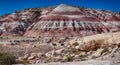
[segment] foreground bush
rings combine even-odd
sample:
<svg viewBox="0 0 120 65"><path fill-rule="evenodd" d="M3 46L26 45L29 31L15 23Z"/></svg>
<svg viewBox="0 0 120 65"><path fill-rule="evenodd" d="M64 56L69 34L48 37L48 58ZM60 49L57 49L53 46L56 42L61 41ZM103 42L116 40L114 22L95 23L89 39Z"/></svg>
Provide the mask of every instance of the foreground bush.
<svg viewBox="0 0 120 65"><path fill-rule="evenodd" d="M11 65L16 63L15 58L15 57L9 54L4 54L0 53L0 65Z"/></svg>

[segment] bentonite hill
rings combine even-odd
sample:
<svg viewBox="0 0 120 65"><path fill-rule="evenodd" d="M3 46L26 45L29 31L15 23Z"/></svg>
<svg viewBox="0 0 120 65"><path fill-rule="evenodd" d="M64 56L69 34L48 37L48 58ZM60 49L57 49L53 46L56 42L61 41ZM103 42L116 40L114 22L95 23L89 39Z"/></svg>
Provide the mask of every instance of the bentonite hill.
<svg viewBox="0 0 120 65"><path fill-rule="evenodd" d="M95 34L99 33L103 33L113 31L118 31L119 29L120 14L118 13L113 12L109 11L99 10L92 9L80 7L76 7L64 4L60 4L59 6L44 8L34 8L18 11L15 12L11 14L5 15L0 18L0 35L3 36L29 36L33 37L53 36L73 37L74 36L83 36Z"/></svg>

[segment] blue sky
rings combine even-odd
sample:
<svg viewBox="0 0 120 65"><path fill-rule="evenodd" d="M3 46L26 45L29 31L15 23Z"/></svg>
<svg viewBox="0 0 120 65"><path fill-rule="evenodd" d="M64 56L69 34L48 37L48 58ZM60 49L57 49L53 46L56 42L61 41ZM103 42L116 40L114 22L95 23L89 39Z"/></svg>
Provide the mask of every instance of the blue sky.
<svg viewBox="0 0 120 65"><path fill-rule="evenodd" d="M58 5L62 3L76 6L82 6L88 8L100 9L107 10L111 10L116 12L120 12L120 0L0 0L0 16L3 14L7 13L11 13L15 11L16 10L21 10L27 8L41 7L45 7Z"/></svg>

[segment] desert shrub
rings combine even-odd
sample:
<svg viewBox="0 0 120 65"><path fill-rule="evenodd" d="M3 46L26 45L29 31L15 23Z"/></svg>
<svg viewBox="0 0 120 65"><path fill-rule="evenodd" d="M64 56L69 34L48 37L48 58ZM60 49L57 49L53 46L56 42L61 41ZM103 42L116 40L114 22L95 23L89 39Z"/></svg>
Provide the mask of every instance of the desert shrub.
<svg viewBox="0 0 120 65"><path fill-rule="evenodd" d="M9 54L4 54L0 53L0 64L3 65L11 65L16 63L15 58L15 57Z"/></svg>
<svg viewBox="0 0 120 65"><path fill-rule="evenodd" d="M85 58L89 55L80 55L79 57L80 59Z"/></svg>
<svg viewBox="0 0 120 65"><path fill-rule="evenodd" d="M120 48L120 42L118 45L118 48Z"/></svg>
<svg viewBox="0 0 120 65"><path fill-rule="evenodd" d="M67 57L66 60L68 62L72 61L73 60L72 57Z"/></svg>
<svg viewBox="0 0 120 65"><path fill-rule="evenodd" d="M2 45L3 44L0 44L0 48Z"/></svg>
<svg viewBox="0 0 120 65"><path fill-rule="evenodd" d="M86 59L82 58L81 57L80 61L86 61Z"/></svg>
<svg viewBox="0 0 120 65"><path fill-rule="evenodd" d="M78 52L77 51L75 48L71 48L71 52L74 53Z"/></svg>
<svg viewBox="0 0 120 65"><path fill-rule="evenodd" d="M96 59L98 57L96 56L92 56L92 59Z"/></svg>

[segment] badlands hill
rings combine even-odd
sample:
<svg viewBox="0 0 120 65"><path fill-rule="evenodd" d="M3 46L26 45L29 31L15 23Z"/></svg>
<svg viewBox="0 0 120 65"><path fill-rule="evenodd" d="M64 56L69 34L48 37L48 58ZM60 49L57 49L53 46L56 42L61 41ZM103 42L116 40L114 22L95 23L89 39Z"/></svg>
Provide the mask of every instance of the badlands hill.
<svg viewBox="0 0 120 65"><path fill-rule="evenodd" d="M17 11L11 14L5 15L4 14L1 18L0 16L0 35L3 36L22 36L39 37L43 37L48 36L52 37L56 36L61 37L59 36L65 37L82 36L91 35L95 34L108 32L113 31L118 31L120 26L119 22L120 20L120 14L115 12L108 11L102 10L98 10L87 8L80 7L76 7L64 4L60 4L60 5L52 7L44 8L35 8L27 9L19 11Z"/></svg>

